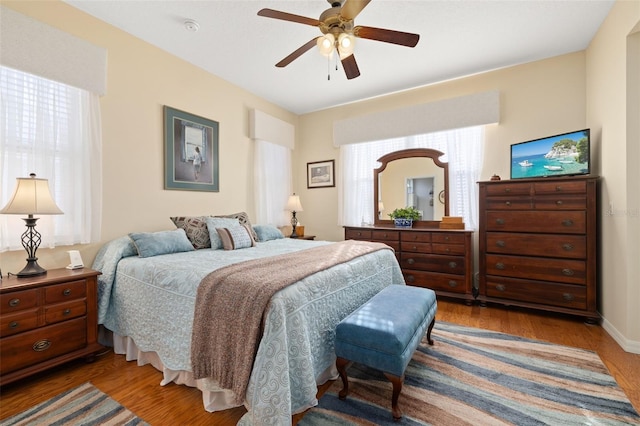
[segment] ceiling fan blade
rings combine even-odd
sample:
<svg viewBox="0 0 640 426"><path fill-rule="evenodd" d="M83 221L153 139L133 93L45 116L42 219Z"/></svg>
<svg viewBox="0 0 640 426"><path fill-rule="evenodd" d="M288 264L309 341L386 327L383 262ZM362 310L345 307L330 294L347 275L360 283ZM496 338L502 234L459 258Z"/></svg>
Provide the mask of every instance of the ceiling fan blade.
<svg viewBox="0 0 640 426"><path fill-rule="evenodd" d="M347 79L352 79L360 76L360 72L354 55L353 54L346 57L341 60Z"/></svg>
<svg viewBox="0 0 640 426"><path fill-rule="evenodd" d="M322 23L319 20L306 17L285 12L275 10L267 8L259 10L258 15L260 16L283 20L293 22L314 26L318 26Z"/></svg>
<svg viewBox="0 0 640 426"><path fill-rule="evenodd" d="M419 40L420 36L417 34L403 32L392 30L371 27L363 26L355 26L352 33L357 37L379 41L401 45L409 47L415 47Z"/></svg>
<svg viewBox="0 0 640 426"><path fill-rule="evenodd" d="M304 53L309 50L316 45L317 36L311 40L300 47L276 64L276 67L285 67Z"/></svg>
<svg viewBox="0 0 640 426"><path fill-rule="evenodd" d="M368 5L371 0L346 0L341 9L340 14L342 17L348 20L352 20Z"/></svg>

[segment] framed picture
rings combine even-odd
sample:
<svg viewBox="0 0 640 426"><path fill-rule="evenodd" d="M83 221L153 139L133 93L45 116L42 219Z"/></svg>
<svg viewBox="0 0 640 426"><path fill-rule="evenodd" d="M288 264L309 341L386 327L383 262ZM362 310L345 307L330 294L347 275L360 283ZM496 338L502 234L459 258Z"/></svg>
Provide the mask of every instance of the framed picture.
<svg viewBox="0 0 640 426"><path fill-rule="evenodd" d="M328 160L326 161L307 163L307 188L335 187L335 181L334 160Z"/></svg>
<svg viewBox="0 0 640 426"><path fill-rule="evenodd" d="M219 191L219 123L211 120L165 106L164 111L165 163L165 189L174 190Z"/></svg>

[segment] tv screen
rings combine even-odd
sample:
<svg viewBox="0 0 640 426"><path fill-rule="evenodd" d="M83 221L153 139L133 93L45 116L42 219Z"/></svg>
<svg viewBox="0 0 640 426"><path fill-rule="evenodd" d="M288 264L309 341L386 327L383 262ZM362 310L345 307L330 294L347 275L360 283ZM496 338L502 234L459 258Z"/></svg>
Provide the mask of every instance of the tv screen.
<svg viewBox="0 0 640 426"><path fill-rule="evenodd" d="M526 178L549 177L590 174L590 128L578 131L532 140L511 145L511 179Z"/></svg>

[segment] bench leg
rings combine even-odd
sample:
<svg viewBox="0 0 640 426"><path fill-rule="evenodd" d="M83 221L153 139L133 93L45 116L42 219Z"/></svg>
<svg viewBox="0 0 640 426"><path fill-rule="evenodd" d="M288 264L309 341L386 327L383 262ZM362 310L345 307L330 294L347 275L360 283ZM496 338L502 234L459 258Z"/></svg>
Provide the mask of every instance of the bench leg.
<svg viewBox="0 0 640 426"><path fill-rule="evenodd" d="M346 369L346 367L349 362L349 360L339 357L337 357L336 363L336 367L342 380L343 385L343 389L339 393L339 399L343 400L347 398L348 392L348 379Z"/></svg>
<svg viewBox="0 0 640 426"><path fill-rule="evenodd" d="M392 375L388 373L383 373L392 384L393 385L392 402L392 415L394 420L400 420L402 417L402 411L399 406L398 403L399 396L401 392L404 379L404 374L400 377Z"/></svg>
<svg viewBox="0 0 640 426"><path fill-rule="evenodd" d="M433 328L435 324L435 316L428 327L427 335L426 333L428 343L429 345L433 345L434 343L431 337L431 333Z"/></svg>

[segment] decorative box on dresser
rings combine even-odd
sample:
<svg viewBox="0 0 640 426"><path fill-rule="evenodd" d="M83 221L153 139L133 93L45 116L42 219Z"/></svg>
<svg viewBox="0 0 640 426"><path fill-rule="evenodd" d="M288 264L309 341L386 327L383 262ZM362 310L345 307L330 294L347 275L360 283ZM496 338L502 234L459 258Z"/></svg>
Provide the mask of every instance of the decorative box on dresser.
<svg viewBox="0 0 640 426"><path fill-rule="evenodd" d="M432 289L440 296L462 299L469 305L474 300L473 279L472 230L443 230L436 228L388 228L376 226L377 227L345 227L345 239L361 240L385 243L394 249L407 284Z"/></svg>
<svg viewBox="0 0 640 426"><path fill-rule="evenodd" d="M0 283L0 385L4 385L49 368L80 357L90 358L103 347L97 343L97 277L99 272L85 268L76 270L62 269L49 270L45 275L27 278L5 277Z"/></svg>
<svg viewBox="0 0 640 426"><path fill-rule="evenodd" d="M598 176L572 177L479 182L479 273L479 298L481 303L492 302L583 316L587 322L596 323L599 319L597 304L597 192Z"/></svg>

